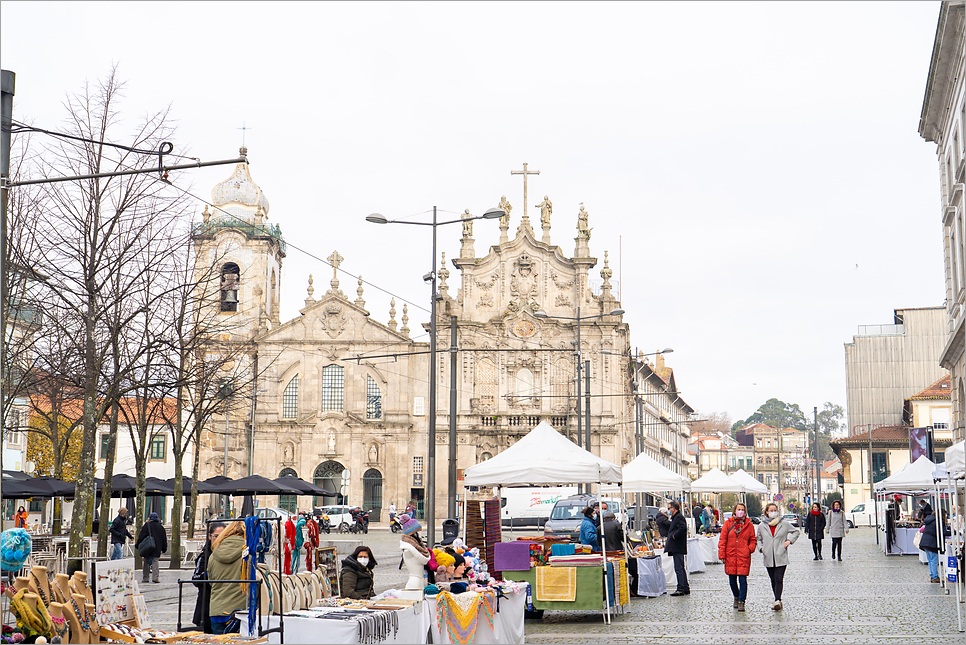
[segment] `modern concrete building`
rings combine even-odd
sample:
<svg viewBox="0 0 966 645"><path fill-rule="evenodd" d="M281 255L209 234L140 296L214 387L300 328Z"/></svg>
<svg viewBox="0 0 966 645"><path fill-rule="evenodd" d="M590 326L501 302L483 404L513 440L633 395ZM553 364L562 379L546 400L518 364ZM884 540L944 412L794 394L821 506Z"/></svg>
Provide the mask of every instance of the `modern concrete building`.
<svg viewBox="0 0 966 645"><path fill-rule="evenodd" d="M895 309L893 324L860 326L851 343L845 344L848 423L850 436L864 432L871 426L889 426L902 424L904 402L910 393L918 392L945 376L948 372L939 363L946 337L945 328L946 318L945 311L942 307Z"/></svg>
<svg viewBox="0 0 966 645"><path fill-rule="evenodd" d="M940 218L942 223L945 264L946 295L944 344L940 356L941 366L950 371L952 390L952 425L956 441L963 441L966 422L966 400L964 351L966 347L966 237L966 200L964 186L966 182L966 55L966 2L958 1L942 1L928 75L918 132L927 142L935 143L939 165L940 191Z"/></svg>

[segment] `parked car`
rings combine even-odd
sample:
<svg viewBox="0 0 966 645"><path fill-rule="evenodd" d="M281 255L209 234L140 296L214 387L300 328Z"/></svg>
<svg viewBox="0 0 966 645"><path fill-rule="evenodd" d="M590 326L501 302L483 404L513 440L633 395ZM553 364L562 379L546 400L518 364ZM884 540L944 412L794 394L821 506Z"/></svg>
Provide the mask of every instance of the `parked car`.
<svg viewBox="0 0 966 645"><path fill-rule="evenodd" d="M270 519L277 517L281 518L281 530L284 531L284 523L292 516L294 521L293 514L286 510L278 507L260 507L255 509L255 515L260 518Z"/></svg>
<svg viewBox="0 0 966 645"><path fill-rule="evenodd" d="M584 517L582 512L587 506L592 505L595 500L594 496L578 495L559 500L555 504L550 514L550 518L546 523L544 529L544 536L549 537L565 538L575 541L579 540L580 525Z"/></svg>
<svg viewBox="0 0 966 645"><path fill-rule="evenodd" d="M320 510L328 516L330 521L331 530L346 533L355 523L355 519L352 517L351 510L358 507L350 505L334 505L320 507Z"/></svg>
<svg viewBox="0 0 966 645"><path fill-rule="evenodd" d="M793 513L786 513L783 517L791 523L795 527L800 527L800 520L799 516Z"/></svg>

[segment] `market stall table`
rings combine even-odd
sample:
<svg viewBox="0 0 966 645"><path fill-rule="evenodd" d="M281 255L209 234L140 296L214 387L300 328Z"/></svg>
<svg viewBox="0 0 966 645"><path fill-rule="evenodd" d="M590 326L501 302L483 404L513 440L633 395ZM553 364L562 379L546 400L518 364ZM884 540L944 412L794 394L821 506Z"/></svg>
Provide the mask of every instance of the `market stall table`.
<svg viewBox="0 0 966 645"><path fill-rule="evenodd" d="M696 538L698 544L705 564L719 563L721 562L718 556L719 535L711 536L700 536ZM691 550L691 543L689 540L689 554Z"/></svg>
<svg viewBox="0 0 966 645"><path fill-rule="evenodd" d="M497 610L494 614L492 626L482 615L478 615L476 630L471 643L478 644L497 644L524 643L524 618L527 594L525 586L521 585L519 592L510 592L498 600ZM424 600L425 614L431 630L433 643L452 643L449 634L440 634L438 622L438 596L430 596ZM599 609L599 605L592 608Z"/></svg>
<svg viewBox="0 0 966 645"><path fill-rule="evenodd" d="M895 540L893 544L893 553L900 553L904 555L918 555L919 551L914 545L914 539L919 530L918 528L912 528L896 527L895 532Z"/></svg>
<svg viewBox="0 0 966 645"><path fill-rule="evenodd" d="M637 557L638 583L638 587L637 592L639 596L652 597L657 597L667 592L668 586L668 581L662 566L663 557L659 556ZM673 572L673 562L672 564L672 574Z"/></svg>
<svg viewBox="0 0 966 645"><path fill-rule="evenodd" d="M604 594L602 567L598 566L555 567L549 566L532 568L527 571L506 571L502 573L505 580L529 582L531 590L531 602L534 610L601 610ZM572 600L547 600L542 596L543 590L537 583L538 569L554 570L563 576L565 571L573 571L572 577L573 587ZM608 561L607 566L608 588L614 592L614 561ZM618 580L618 589L629 589L626 567L620 567L622 572ZM610 593L611 606L615 606L615 596ZM622 559L617 562L623 563Z"/></svg>
<svg viewBox="0 0 966 645"><path fill-rule="evenodd" d="M309 610L286 613L284 622L285 642L309 644L347 643L351 644L360 643L360 633L358 620L335 620L311 617ZM427 643L428 627L425 609L420 602L413 607L393 611L397 614L398 630L379 643ZM263 628L277 628L279 624L279 616L262 616ZM248 611L235 613L241 623L241 629L244 634L247 630L248 618ZM280 643L280 633L273 632L268 635L268 643Z"/></svg>

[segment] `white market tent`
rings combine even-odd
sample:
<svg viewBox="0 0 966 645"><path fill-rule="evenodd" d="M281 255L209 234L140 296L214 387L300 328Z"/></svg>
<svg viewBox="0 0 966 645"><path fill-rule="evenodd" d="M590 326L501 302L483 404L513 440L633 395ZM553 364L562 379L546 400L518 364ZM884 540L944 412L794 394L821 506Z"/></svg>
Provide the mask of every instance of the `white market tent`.
<svg viewBox="0 0 966 645"><path fill-rule="evenodd" d="M691 493L742 493L747 491L745 485L730 478L722 471L716 467L697 480L691 482Z"/></svg>
<svg viewBox="0 0 966 645"><path fill-rule="evenodd" d="M544 420L516 443L493 458L465 469L464 486L520 486L581 483L621 483L621 467L598 457L579 447L562 435ZM610 603L609 590L605 582L604 614L606 623L610 624ZM607 563L606 558L601 558L606 580ZM602 533L602 513L598 530Z"/></svg>
<svg viewBox="0 0 966 645"><path fill-rule="evenodd" d="M878 483L875 488L877 493L888 492L931 492L934 487L933 471L936 465L925 456L920 456L915 462L906 466L896 473Z"/></svg>
<svg viewBox="0 0 966 645"><path fill-rule="evenodd" d="M621 468L577 446L544 421L513 445L491 459L467 468L464 475L464 486L519 486L585 483L621 483Z"/></svg>
<svg viewBox="0 0 966 645"><path fill-rule="evenodd" d="M650 493L666 491L690 491L691 480L676 473L642 452L634 459L623 466L622 471L623 480L622 485L623 491L627 493ZM617 492L617 486L601 486L601 493L610 493Z"/></svg>
<svg viewBox="0 0 966 645"><path fill-rule="evenodd" d="M960 479L966 476L966 441L961 441L946 449L944 454L947 473L951 479Z"/></svg>
<svg viewBox="0 0 966 645"><path fill-rule="evenodd" d="M744 485L746 493L761 494L768 494L770 491L764 484L760 482L751 475L742 469L740 469L729 476L729 478L740 484Z"/></svg>

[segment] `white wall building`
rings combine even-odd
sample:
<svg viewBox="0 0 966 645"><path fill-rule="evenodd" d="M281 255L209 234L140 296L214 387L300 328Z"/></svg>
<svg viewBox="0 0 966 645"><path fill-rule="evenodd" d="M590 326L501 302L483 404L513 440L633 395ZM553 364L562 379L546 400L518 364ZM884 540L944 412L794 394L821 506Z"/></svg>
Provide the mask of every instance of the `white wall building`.
<svg viewBox="0 0 966 645"><path fill-rule="evenodd" d="M966 182L966 79L966 41L966 3L959 0L942 2L927 80L918 133L928 142L935 143L940 175L940 214L942 223L945 264L946 295L944 344L940 357L941 366L951 371L952 380L953 434L956 442L964 439L964 405L966 401L964 351L966 347L966 222L966 202L964 186Z"/></svg>

